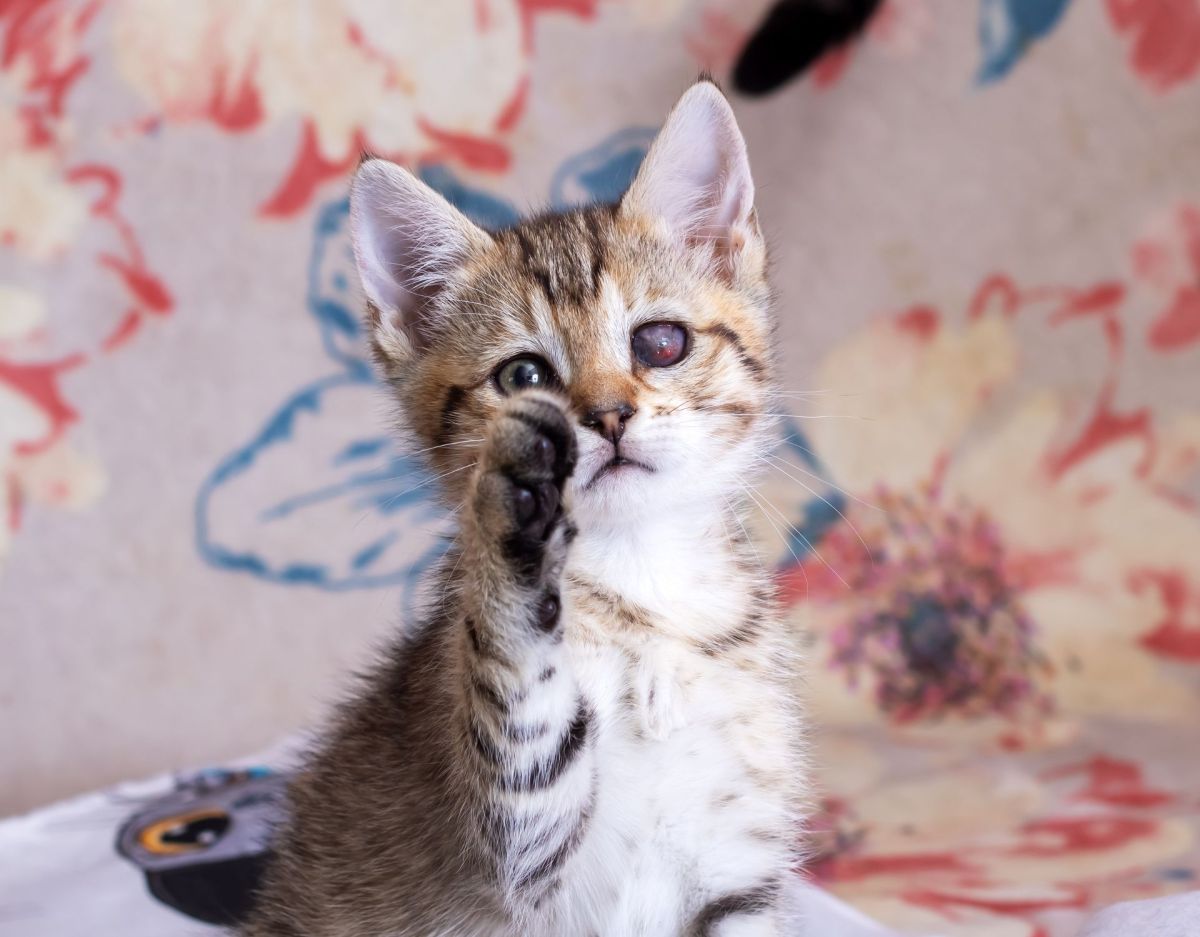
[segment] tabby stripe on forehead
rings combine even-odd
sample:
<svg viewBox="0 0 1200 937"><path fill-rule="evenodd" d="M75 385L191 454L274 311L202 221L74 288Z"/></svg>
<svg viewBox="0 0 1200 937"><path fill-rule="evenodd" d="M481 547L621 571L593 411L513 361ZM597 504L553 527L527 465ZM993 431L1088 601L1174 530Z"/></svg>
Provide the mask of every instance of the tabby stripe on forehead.
<svg viewBox="0 0 1200 937"><path fill-rule="evenodd" d="M593 257L596 237L592 212L584 211L562 218L574 229L555 232L561 237L565 236L569 249L560 252L560 261L555 268L556 287L567 301L581 306L595 295L592 288L594 261Z"/></svg>
<svg viewBox="0 0 1200 937"><path fill-rule="evenodd" d="M602 208L598 207L583 216L589 235L591 250L591 261L590 274L592 297L593 301L600 296L601 280L607 261L604 238L600 226L600 220ZM615 210L615 206L609 206L611 215Z"/></svg>
<svg viewBox="0 0 1200 937"><path fill-rule="evenodd" d="M549 270L539 262L534 246L530 241L526 232L517 227L514 232L520 248L525 273L536 281L540 287L548 304L552 306L556 305L554 286Z"/></svg>
<svg viewBox="0 0 1200 937"><path fill-rule="evenodd" d="M762 362L750 354L743 343L741 337L727 325L719 324L697 330L704 334L710 334L721 338L733 347L744 367L757 377L765 376L766 369Z"/></svg>

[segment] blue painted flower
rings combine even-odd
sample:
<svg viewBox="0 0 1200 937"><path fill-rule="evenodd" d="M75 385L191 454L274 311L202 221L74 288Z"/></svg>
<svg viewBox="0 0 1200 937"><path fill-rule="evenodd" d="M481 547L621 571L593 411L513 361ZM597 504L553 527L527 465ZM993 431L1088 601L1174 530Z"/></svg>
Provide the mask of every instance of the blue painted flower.
<svg viewBox="0 0 1200 937"><path fill-rule="evenodd" d="M591 201L600 202L616 202L629 186L656 132L656 128L630 127L616 133L600 144L566 160L553 175L550 190L551 206L558 210Z"/></svg>
<svg viewBox="0 0 1200 937"><path fill-rule="evenodd" d="M983 52L983 60L977 77L980 84L992 83L1006 76L1035 41L1045 37L1056 27L1065 12L1070 0L981 0L980 39Z"/></svg>
<svg viewBox="0 0 1200 937"><path fill-rule="evenodd" d="M195 508L196 542L203 559L220 569L248 573L279 584L314 586L332 590L408 584L442 552L435 535L441 512L429 498L419 463L399 453L373 417L379 409L373 373L366 359L351 285L355 277L347 233L348 203L344 198L319 210L309 270L308 307L316 321L323 347L338 369L297 388L267 419L255 436L226 456L200 487Z"/></svg>

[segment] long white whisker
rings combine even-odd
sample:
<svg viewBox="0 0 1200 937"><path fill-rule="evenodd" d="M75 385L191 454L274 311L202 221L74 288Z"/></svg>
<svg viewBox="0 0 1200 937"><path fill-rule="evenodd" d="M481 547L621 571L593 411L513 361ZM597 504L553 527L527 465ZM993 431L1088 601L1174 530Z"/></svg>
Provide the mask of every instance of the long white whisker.
<svg viewBox="0 0 1200 937"><path fill-rule="evenodd" d="M769 453L761 457L775 463L773 467L789 477L786 468L795 469L815 480L823 483L834 489L846 497L869 509L882 513L886 513L884 508L866 501L819 474L806 469L792 462L787 461L778 456ZM793 480L807 488L801 480L792 478ZM834 507L831 503L829 507Z"/></svg>
<svg viewBox="0 0 1200 937"><path fill-rule="evenodd" d="M759 508L763 513L764 518L781 539L791 554L797 565L801 565L801 560L794 550L789 537L770 516L766 511L768 506L764 504L765 498L755 493L749 486L741 485L742 489Z"/></svg>
<svg viewBox="0 0 1200 937"><path fill-rule="evenodd" d="M482 437L477 438L453 441L410 452L402 452L403 456L411 457L419 455L443 448L459 446L476 445L484 441Z"/></svg>
<svg viewBox="0 0 1200 937"><path fill-rule="evenodd" d="M775 512L778 517L787 525L789 530L802 540L807 547L846 588L850 589L849 585L836 569L824 558L814 544L776 507L766 499L762 501L755 497L756 502ZM754 497L753 492L750 497Z"/></svg>
<svg viewBox="0 0 1200 937"><path fill-rule="evenodd" d="M737 510L731 506L727 496L721 495L746 539L747 544L753 549L760 565L765 566L761 552L758 548L758 546L748 532Z"/></svg>
<svg viewBox="0 0 1200 937"><path fill-rule="evenodd" d="M780 537L792 556L797 568L801 573L805 582L805 600L807 601L811 593L811 586L804 565L796 553L787 534L776 525L769 515L764 513L764 517ZM755 492L743 484L742 489L758 504L761 510L763 506Z"/></svg>
<svg viewBox="0 0 1200 937"><path fill-rule="evenodd" d="M392 505L396 500L425 486L455 474L475 467L478 463L475 461L428 478L423 481L419 484L392 495L381 507L385 510Z"/></svg>
<svg viewBox="0 0 1200 937"><path fill-rule="evenodd" d="M856 527L836 505L810 487L801 480L791 475L786 468L787 463L783 463L771 455L763 456L769 465L792 481L804 488L808 493L822 502L834 511L853 533L861 545L872 566L874 565L874 554ZM882 511L881 507L875 509Z"/></svg>
<svg viewBox="0 0 1200 937"><path fill-rule="evenodd" d="M789 398L803 399L815 397L857 398L862 396L862 393L842 392L826 389L821 390L807 391L773 391L768 395L773 398Z"/></svg>
<svg viewBox="0 0 1200 937"><path fill-rule="evenodd" d="M837 506L809 486L802 480L795 477L788 472L787 467L793 467L789 463L785 463L770 455L764 457L772 467L803 488L811 495L830 507L854 533L869 557L873 557L872 552L854 525ZM861 502L867 506L884 513L883 509Z"/></svg>
<svg viewBox="0 0 1200 937"><path fill-rule="evenodd" d="M660 416L667 416L678 413L697 412L703 413L707 412L720 413L735 416L744 416L767 417L779 419L793 418L803 420L827 420L838 419L874 422L873 418L850 414L796 414L788 411L778 410L754 411L737 408L735 404L724 406L690 406L686 404L682 404L665 412Z"/></svg>

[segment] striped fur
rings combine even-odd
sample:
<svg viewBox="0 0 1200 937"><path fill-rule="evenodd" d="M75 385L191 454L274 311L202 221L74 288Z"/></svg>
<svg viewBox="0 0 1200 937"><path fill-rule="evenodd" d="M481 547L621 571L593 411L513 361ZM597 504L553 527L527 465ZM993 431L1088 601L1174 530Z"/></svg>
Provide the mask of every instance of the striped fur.
<svg viewBox="0 0 1200 937"><path fill-rule="evenodd" d="M794 691L796 664L770 585L743 531L744 492L769 434L773 363L765 264L742 142L725 101L712 85L699 85L683 97L623 202L540 217L505 231L484 234L397 168L366 163L355 188L356 238L377 362L461 527L435 582L426 622L399 641L330 728L293 786L291 816L246 937L610 936L779 935L805 792L801 722ZM676 323L687 329L688 353L672 367L648 368L631 353L631 332L652 320ZM559 379L547 389L504 396L493 377L507 359L532 352L551 363ZM631 411L618 442L585 424L585 413L618 407ZM615 453L642 466L605 469ZM413 219L436 227L425 245Z"/></svg>

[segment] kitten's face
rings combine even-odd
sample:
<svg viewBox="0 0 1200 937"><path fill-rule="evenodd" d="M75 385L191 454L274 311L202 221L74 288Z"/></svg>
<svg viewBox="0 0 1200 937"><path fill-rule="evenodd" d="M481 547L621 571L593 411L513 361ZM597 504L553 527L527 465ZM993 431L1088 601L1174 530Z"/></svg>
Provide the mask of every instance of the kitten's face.
<svg viewBox="0 0 1200 937"><path fill-rule="evenodd" d="M606 516L632 509L667 511L730 489L748 467L764 426L769 384L769 333L760 290L748 297L690 265L686 257L643 225L609 208L594 208L564 216L551 217L500 233L448 290L444 300L453 307L415 360L400 387L411 424L431 451L438 472L448 472L472 461L490 417L505 395L533 385L562 392L576 416L580 457L572 482L576 512ZM468 472L446 476L447 489L457 493Z"/></svg>
<svg viewBox="0 0 1200 937"><path fill-rule="evenodd" d="M752 191L741 141L723 98L709 84L693 88L673 113L633 187L619 206L602 206L536 219L495 235L484 234L396 167L367 163L356 182L356 246L372 309L372 333L378 359L451 502L460 499L490 419L505 396L535 386L562 393L576 418L580 457L571 484L574 511L581 521L622 523L722 504L721 497L733 495L767 435L771 361L763 248L753 216ZM384 210L382 224L371 227L369 197ZM422 255L422 230L444 232ZM407 217L388 228L387 219L402 211ZM371 271L371 256L382 258L382 271Z"/></svg>

